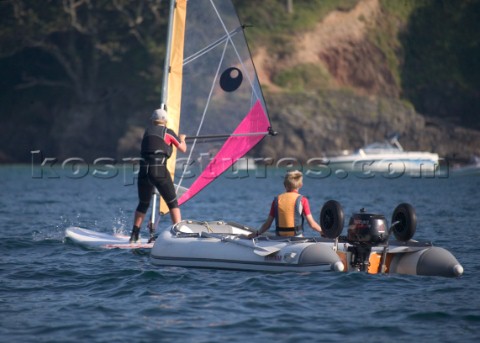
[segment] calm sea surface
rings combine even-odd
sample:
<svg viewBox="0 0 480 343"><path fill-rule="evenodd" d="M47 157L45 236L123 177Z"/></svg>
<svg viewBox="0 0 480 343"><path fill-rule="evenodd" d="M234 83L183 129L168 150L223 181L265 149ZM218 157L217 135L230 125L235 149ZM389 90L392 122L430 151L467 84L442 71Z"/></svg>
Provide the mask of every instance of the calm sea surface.
<svg viewBox="0 0 480 343"><path fill-rule="evenodd" d="M465 274L457 279L396 275L368 275L361 273L267 273L158 267L151 264L147 251L95 251L84 249L64 240L64 229L71 225L93 228L103 232L130 231L133 213L137 201L136 188L126 174L107 179L89 174L77 179L73 173L42 173L27 166L2 166L0 170L0 341L7 342L358 342L480 342L480 177L413 178L409 177L390 179L380 176L364 179L355 176L319 178L305 177L302 193L309 197L316 218L322 205L328 199L335 199L343 205L346 217L363 206L372 212L385 214L389 219L397 203L409 202L416 208L418 220L416 239L426 239L451 251L464 266ZM282 191L282 173L272 169L265 175L256 174L222 177L182 208L183 217L204 220L229 219L258 227L267 216L272 196ZM164 219L162 228L169 223Z"/></svg>

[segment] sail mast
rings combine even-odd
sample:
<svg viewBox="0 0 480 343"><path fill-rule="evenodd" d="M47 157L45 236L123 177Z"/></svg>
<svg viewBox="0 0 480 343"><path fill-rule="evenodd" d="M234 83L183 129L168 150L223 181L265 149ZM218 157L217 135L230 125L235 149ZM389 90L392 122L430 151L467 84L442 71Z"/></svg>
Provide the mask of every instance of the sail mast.
<svg viewBox="0 0 480 343"><path fill-rule="evenodd" d="M170 6L169 23L166 54L165 60L162 96L162 106L166 106L169 118L167 126L175 132L179 134L181 104L182 98L182 86L183 70L184 48L186 22L187 0L170 0ZM176 149L173 149L172 154L167 163L167 168L173 181L176 164ZM159 211L164 214L170 212L165 202L161 198Z"/></svg>
<svg viewBox="0 0 480 343"><path fill-rule="evenodd" d="M166 49L165 59L164 64L164 68L162 85L161 104L162 109L166 104L168 93L168 81L170 65L170 57L172 46L173 19L176 0L170 0L170 4L169 15L167 36Z"/></svg>
<svg viewBox="0 0 480 343"><path fill-rule="evenodd" d="M161 102L160 107L166 110L167 109L168 89L169 72L170 68L170 63L172 44L173 22L174 12L176 0L170 0L168 25L167 34L166 49L164 65L162 85ZM155 228L156 217L155 219L156 209L156 203L158 192L156 188L153 197L153 204L151 216L149 224L151 228ZM159 205L159 212L161 213L162 209L166 206L162 198L160 198Z"/></svg>

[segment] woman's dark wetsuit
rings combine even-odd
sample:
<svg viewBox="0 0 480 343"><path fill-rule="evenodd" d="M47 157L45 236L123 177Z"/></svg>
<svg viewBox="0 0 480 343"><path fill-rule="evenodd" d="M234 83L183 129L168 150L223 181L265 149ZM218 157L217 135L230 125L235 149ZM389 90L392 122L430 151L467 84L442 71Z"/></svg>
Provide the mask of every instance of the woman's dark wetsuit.
<svg viewBox="0 0 480 343"><path fill-rule="evenodd" d="M165 201L169 209L175 208L179 208L173 181L166 167L167 159L172 155L172 144L178 147L181 141L174 131L163 126L152 125L148 127L144 134L141 146L141 153L142 159L140 165L140 169L138 181L138 189L139 203L136 210L142 213L146 213L149 207L154 188L155 186Z"/></svg>

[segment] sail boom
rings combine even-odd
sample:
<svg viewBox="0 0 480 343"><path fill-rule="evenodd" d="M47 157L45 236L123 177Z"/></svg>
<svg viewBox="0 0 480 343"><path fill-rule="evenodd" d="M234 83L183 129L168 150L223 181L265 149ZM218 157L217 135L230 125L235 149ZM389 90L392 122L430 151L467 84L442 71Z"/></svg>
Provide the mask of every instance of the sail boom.
<svg viewBox="0 0 480 343"><path fill-rule="evenodd" d="M264 136L270 134L269 130L264 132L259 132L245 133L233 134L235 133L229 134L218 134L204 135L187 137L185 138L186 140L207 139L217 139L234 137L251 136Z"/></svg>

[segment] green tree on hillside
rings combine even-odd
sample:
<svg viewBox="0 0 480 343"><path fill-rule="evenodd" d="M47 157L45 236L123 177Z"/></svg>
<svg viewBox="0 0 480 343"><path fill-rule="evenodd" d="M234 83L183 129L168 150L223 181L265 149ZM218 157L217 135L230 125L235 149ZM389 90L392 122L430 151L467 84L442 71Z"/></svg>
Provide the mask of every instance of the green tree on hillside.
<svg viewBox="0 0 480 343"><path fill-rule="evenodd" d="M114 77L119 65L141 62L146 49L153 48L159 43L152 39L164 40L158 34L165 20L160 9L160 0L148 1L116 0L112 1L66 0L41 1L33 0L9 0L0 2L2 17L0 28L0 58L23 55L29 65L22 65L21 79L17 81L16 88L21 89L40 86L61 87L71 90L78 99L90 101L97 97L99 90Z"/></svg>
<svg viewBox="0 0 480 343"><path fill-rule="evenodd" d="M25 150L33 148L45 148L60 156L69 153L68 146L73 146L77 154L100 154L115 151L116 140L111 137L118 137L125 129L127 115L137 107L148 106L159 101L164 53L165 31L168 9L163 0L118 0L104 1L82 0L7 0L0 2L0 72L3 76L0 85L0 119L5 141L4 147L11 150L22 146ZM20 137L8 137L8 132L18 126L29 132L27 140ZM89 139L92 131L100 136L94 140Z"/></svg>

